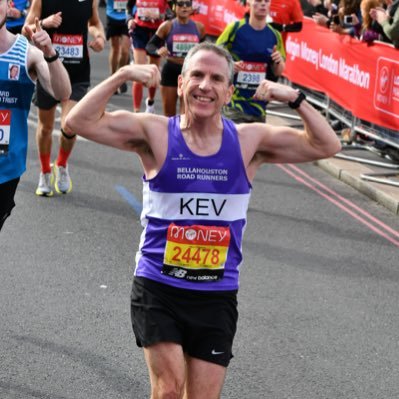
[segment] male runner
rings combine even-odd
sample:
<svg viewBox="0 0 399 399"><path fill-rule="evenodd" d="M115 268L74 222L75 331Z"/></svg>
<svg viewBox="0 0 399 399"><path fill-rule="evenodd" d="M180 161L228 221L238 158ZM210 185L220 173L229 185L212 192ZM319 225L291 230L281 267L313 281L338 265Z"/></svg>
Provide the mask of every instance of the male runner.
<svg viewBox="0 0 399 399"><path fill-rule="evenodd" d="M68 161L77 137L74 132L66 131L64 124L65 117L70 110L86 93L90 84L90 64L88 46L97 52L103 50L105 42L105 33L98 12L97 0L33 0L22 32L26 32L26 26L34 27L33 23L35 18L39 18L42 29L47 30L55 47L58 52L69 75L72 86L72 93L69 99L61 102L61 132L58 156L52 168L51 163L52 135L55 119L55 114L58 101L48 94L40 84L37 85L34 102L38 107L38 113L39 121L36 134L37 143L41 168L36 194L40 196L53 196L53 181L56 192L66 194L72 190L72 181L69 174ZM94 39L89 42L88 37L89 32Z"/></svg>
<svg viewBox="0 0 399 399"><path fill-rule="evenodd" d="M112 74L120 67L127 64L129 60L130 40L126 22L126 14L127 0L108 0L106 6L106 14L107 20L106 33L106 37L110 42L109 62L110 74ZM127 89L126 83L119 88L117 93L125 93Z"/></svg>
<svg viewBox="0 0 399 399"><path fill-rule="evenodd" d="M229 102L233 92L233 77L234 63L229 53L215 44L204 42L192 48L185 59L179 81L179 95L184 96L185 114L172 117L124 111L106 112L105 108L116 88L126 81L140 82L148 87L158 85L160 81L159 69L153 65L128 65L90 91L68 115L66 125L88 139L123 150L134 152L139 156L144 170L144 179L142 224L144 228L136 258L136 264L131 303L132 322L137 344L144 347L144 353L150 375L152 398L216 399L220 397L227 367L232 356L232 345L237 323L237 293L239 282L239 267L242 261L242 241L251 189L257 169L264 163L304 162L332 156L341 149L340 142L324 117L307 102L304 95L290 87L263 79L254 96L264 100L276 100L288 103L304 121L305 130L299 130L288 127L257 123L236 125L221 115L222 106Z"/></svg>
<svg viewBox="0 0 399 399"><path fill-rule="evenodd" d="M270 16L273 22L270 24L281 33L285 44L287 35L288 32L298 32L302 30L303 20L304 15L301 4L300 0L271 0L270 11Z"/></svg>
<svg viewBox="0 0 399 399"><path fill-rule="evenodd" d="M237 123L242 122L265 122L267 102L253 97L260 83L265 79L273 80L282 75L285 65L285 52L281 34L265 22L269 12L270 0L248 0L249 12L243 19L229 24L218 38L216 43L227 49L231 54L235 62L234 92L230 102L224 107L223 112L225 116Z"/></svg>
<svg viewBox="0 0 399 399"><path fill-rule="evenodd" d="M15 35L7 30L5 23L7 16L8 0L0 0L0 230L15 205L14 198L16 189L20 179L26 168L26 162L28 135L27 119L35 83L37 78L41 83L52 95L60 100L66 100L71 92L71 88L68 75L52 45L48 34L40 28L38 19L36 23L36 30L35 34L28 28L27 33L34 46L29 44L25 37L19 35Z"/></svg>

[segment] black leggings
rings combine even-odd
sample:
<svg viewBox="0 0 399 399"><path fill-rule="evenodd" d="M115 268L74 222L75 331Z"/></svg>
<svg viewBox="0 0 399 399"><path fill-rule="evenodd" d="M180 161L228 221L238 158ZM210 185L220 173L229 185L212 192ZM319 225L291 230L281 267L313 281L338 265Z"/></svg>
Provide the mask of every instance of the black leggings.
<svg viewBox="0 0 399 399"><path fill-rule="evenodd" d="M162 69L161 78L161 84L162 86L173 87L177 87L178 85L178 77L181 73L182 67L182 65L178 64L168 61L166 61Z"/></svg>
<svg viewBox="0 0 399 399"><path fill-rule="evenodd" d="M20 178L18 178L8 181L4 183L0 184L0 232L6 219L10 216L11 212L15 205L14 198L15 194Z"/></svg>

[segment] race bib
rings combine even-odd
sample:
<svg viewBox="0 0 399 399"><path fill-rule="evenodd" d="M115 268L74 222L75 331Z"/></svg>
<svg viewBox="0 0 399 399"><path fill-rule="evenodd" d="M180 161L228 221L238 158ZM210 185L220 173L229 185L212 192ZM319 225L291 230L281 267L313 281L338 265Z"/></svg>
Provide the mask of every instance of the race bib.
<svg viewBox="0 0 399 399"><path fill-rule="evenodd" d="M159 20L160 18L160 10L157 1L138 1L137 3L137 7L136 11L138 18L145 21L152 20Z"/></svg>
<svg viewBox="0 0 399 399"><path fill-rule="evenodd" d="M53 43L53 47L58 51L60 58L66 58L83 59L83 35L72 35L54 34L52 39Z"/></svg>
<svg viewBox="0 0 399 399"><path fill-rule="evenodd" d="M202 282L217 281L223 278L225 265L231 236L229 227L192 225L194 226L178 226L173 223L168 227L163 269L162 273L169 276L195 282Z"/></svg>
<svg viewBox="0 0 399 399"><path fill-rule="evenodd" d="M126 10L127 4L127 0L114 0L114 10L118 12L124 12Z"/></svg>
<svg viewBox="0 0 399 399"><path fill-rule="evenodd" d="M255 90L259 85L266 77L267 64L263 63L251 62L244 62L243 70L239 71L237 76L237 80L236 87L246 89Z"/></svg>
<svg viewBox="0 0 399 399"><path fill-rule="evenodd" d="M7 155L9 150L10 135L11 115L11 111L9 110L1 110L0 108L0 156L5 155Z"/></svg>
<svg viewBox="0 0 399 399"><path fill-rule="evenodd" d="M173 45L172 49L173 51L173 55L177 57L184 57L192 47L194 47L199 41L199 39L197 35L191 34L174 34L173 37Z"/></svg>

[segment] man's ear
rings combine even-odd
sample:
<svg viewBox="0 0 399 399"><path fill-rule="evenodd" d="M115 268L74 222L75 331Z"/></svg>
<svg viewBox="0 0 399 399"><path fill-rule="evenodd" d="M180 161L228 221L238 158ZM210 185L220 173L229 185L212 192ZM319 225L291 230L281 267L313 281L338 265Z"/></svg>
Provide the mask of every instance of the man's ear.
<svg viewBox="0 0 399 399"><path fill-rule="evenodd" d="M181 97L183 94L182 86L183 82L183 77L184 76L180 75L178 77L178 85L177 92L179 97Z"/></svg>
<svg viewBox="0 0 399 399"><path fill-rule="evenodd" d="M233 95L234 91L234 85L230 85L228 89L226 94L224 103L227 105L229 103L230 103L232 95Z"/></svg>

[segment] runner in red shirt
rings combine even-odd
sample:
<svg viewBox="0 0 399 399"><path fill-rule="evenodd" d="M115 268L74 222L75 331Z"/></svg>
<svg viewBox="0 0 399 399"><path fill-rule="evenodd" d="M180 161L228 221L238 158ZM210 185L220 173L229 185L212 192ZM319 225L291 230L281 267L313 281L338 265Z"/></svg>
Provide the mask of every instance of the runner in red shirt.
<svg viewBox="0 0 399 399"><path fill-rule="evenodd" d="M127 25L131 36L133 48L134 60L135 64L146 64L148 63L155 64L159 67L161 57L153 55L149 55L149 61L145 48L151 38L155 33L157 29L166 18L167 9L170 9L169 4L170 0L127 0ZM133 82L132 91L134 112L139 112L143 95L143 87L141 83ZM146 100L146 113L155 113L154 103L155 93L155 87L150 87L148 96Z"/></svg>
<svg viewBox="0 0 399 399"><path fill-rule="evenodd" d="M304 17L302 8L299 0L271 0L270 11L270 16L273 22L271 24L273 27L281 32L284 42L285 42L287 34L286 32L297 32L302 30L302 22Z"/></svg>

